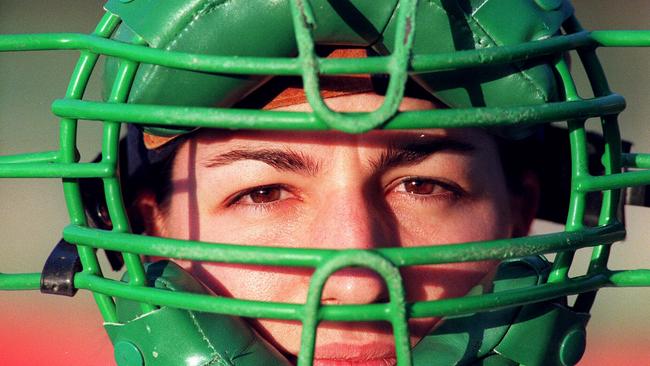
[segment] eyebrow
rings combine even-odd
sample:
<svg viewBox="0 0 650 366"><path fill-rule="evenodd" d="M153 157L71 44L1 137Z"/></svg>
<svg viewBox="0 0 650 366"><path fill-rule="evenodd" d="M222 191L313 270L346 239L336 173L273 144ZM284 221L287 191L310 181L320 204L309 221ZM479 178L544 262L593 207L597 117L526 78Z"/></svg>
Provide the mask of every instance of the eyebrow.
<svg viewBox="0 0 650 366"><path fill-rule="evenodd" d="M249 160L261 161L278 170L314 176L320 171L320 164L301 152L297 152L290 149L262 148L258 149L246 148L237 148L224 153L211 156L202 161L203 166L209 168L228 165L238 161ZM445 137L429 137L415 142L394 142L390 144L388 149L382 153L378 159L369 162L375 171L384 171L395 167L418 164L437 152L446 151L465 153L475 151L476 147L469 143Z"/></svg>
<svg viewBox="0 0 650 366"><path fill-rule="evenodd" d="M437 152L448 151L465 154L470 153L476 150L475 146L469 143L446 137L429 137L415 142L399 143L392 143L386 151L382 153L378 159L371 162L372 167L377 171L385 171L392 168L418 164Z"/></svg>
<svg viewBox="0 0 650 366"><path fill-rule="evenodd" d="M248 149L243 148L231 150L222 154L211 156L203 161L202 165L209 168L222 166L245 160L256 160L267 164L277 170L291 172L313 176L317 174L320 169L319 164L305 154L288 149L275 149L271 148L253 149Z"/></svg>

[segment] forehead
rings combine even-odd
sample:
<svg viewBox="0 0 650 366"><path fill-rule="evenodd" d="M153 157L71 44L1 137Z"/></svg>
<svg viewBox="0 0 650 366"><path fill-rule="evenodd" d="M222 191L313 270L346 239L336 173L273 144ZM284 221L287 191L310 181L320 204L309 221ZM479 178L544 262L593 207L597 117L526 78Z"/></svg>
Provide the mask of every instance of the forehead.
<svg viewBox="0 0 650 366"><path fill-rule="evenodd" d="M376 130L361 134L351 134L335 131L277 131L243 130L236 131L224 130L203 130L194 139L195 145L199 153L204 150L215 151L227 151L234 148L247 147L266 147L311 149L322 148L357 148L385 150L395 146L432 142L440 140L451 140L471 144L479 150L492 144L494 140L488 133L481 129L431 129L409 130Z"/></svg>
<svg viewBox="0 0 650 366"><path fill-rule="evenodd" d="M325 131L311 132L303 131L217 130L205 130L198 134L196 140L198 147L214 150L227 150L234 147L269 146L274 145L294 148L302 146L306 148L323 147L354 147L385 149L393 145L415 143L438 139L450 139L481 146L488 145L492 138L482 129L422 129L420 130L376 130L361 134L350 134L334 131ZM373 111L380 107L384 101L384 96L369 92L324 99L329 108L337 112L360 113ZM439 109L445 107L438 103L428 100L409 97L404 97L399 107L399 111L409 111ZM308 103L300 103L273 109L279 111L310 112L311 108Z"/></svg>

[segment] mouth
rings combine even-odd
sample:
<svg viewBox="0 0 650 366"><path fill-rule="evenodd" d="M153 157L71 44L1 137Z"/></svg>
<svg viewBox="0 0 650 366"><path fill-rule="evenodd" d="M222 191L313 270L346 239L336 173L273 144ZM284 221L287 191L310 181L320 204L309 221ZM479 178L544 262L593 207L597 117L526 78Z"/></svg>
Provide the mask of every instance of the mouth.
<svg viewBox="0 0 650 366"><path fill-rule="evenodd" d="M397 364L397 360L394 337L391 333L390 325L382 323L355 323L353 327L348 324L331 323L326 321L319 325L318 338L314 349L313 366L393 366ZM426 332L432 328L432 323L436 324L439 319L422 318L409 321L410 334L409 338L410 348L418 343ZM277 348L288 358L292 365L296 365L300 348L300 341L296 342L297 337L292 332L291 342L285 342L290 348L283 348L282 344L274 343ZM280 322L274 321L266 323L274 326Z"/></svg>
<svg viewBox="0 0 650 366"><path fill-rule="evenodd" d="M388 358L370 359L333 359L315 358L312 366L393 366L396 364L396 360L393 356Z"/></svg>
<svg viewBox="0 0 650 366"><path fill-rule="evenodd" d="M374 342L369 344L359 345L340 343L329 344L317 347L313 364L315 366L395 366L396 360L394 345L389 342Z"/></svg>

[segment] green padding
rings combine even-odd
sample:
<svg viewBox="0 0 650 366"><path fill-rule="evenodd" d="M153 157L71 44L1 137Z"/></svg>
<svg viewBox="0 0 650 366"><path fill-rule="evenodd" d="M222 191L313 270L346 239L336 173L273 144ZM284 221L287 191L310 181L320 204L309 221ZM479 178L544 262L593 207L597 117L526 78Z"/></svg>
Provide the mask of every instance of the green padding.
<svg viewBox="0 0 650 366"><path fill-rule="evenodd" d="M567 2L562 2L557 10L544 11L532 0L453 1L449 0L419 1L416 22L416 36L413 50L413 54L427 54L478 49L499 46L520 44L526 42L548 38L558 33L562 22L572 14L573 10ZM415 80L449 106L456 108L491 106L508 106L537 104L557 100L556 82L553 71L548 64L537 63L520 63L516 65L503 65L428 73L412 76ZM396 25L394 18L385 31L385 41L376 47L392 48L392 40Z"/></svg>
<svg viewBox="0 0 650 366"><path fill-rule="evenodd" d="M163 2L152 0L110 0L105 8L123 18L123 23L114 38L130 42L134 33L142 37L150 47L201 54L280 57L294 57L298 53L292 26L288 0L192 0L167 0ZM556 1L558 10L544 10L534 0L430 0L420 1L416 20L414 54L437 53L515 44L544 38L557 34L561 23L573 12L566 1ZM440 99L452 107L525 105L543 103L557 98L556 81L549 65L520 64L515 66L504 66L416 75L415 79ZM200 106L231 106L268 80L265 76L227 76L175 70L153 65L140 65L129 99L131 103ZM337 45L372 46L381 54L388 54L393 47L396 0L346 1L311 0L317 27L313 29L315 42L322 45ZM105 79L108 88L116 72L117 63L114 59L107 62ZM179 131L172 129L149 130L156 134L173 134Z"/></svg>
<svg viewBox="0 0 650 366"><path fill-rule="evenodd" d="M431 334L423 338L412 351L413 364L418 366L477 365L514 365L523 364L531 366L554 365L572 365L578 361L584 350L584 328L589 315L574 312L564 306L565 299L557 300L449 318ZM165 307L143 315L137 302L117 298L117 311L120 324L106 323L105 327L115 347L116 360L130 360L143 358L144 364L167 365L188 364L189 357L198 365L289 365L288 361L239 318L217 314L196 312ZM546 280L550 264L540 257L527 257L523 259L507 261L501 264L494 279L492 291L496 293L533 287ZM147 266L147 279L157 288L195 293L209 293L202 285L173 262L162 261ZM486 292L478 285L468 296Z"/></svg>
<svg viewBox="0 0 650 366"><path fill-rule="evenodd" d="M247 366L270 365L291 365L277 350L260 337L240 318L216 314L189 311L166 307L141 315L139 303L117 298L118 320L124 324L106 323L105 327L115 347L115 356L119 366L122 359L127 365L129 360L133 360L139 351L145 365L228 365ZM171 261L163 261L147 266L147 276L154 286L172 291L185 291L197 293L208 293L205 289L191 276Z"/></svg>
<svg viewBox="0 0 650 366"><path fill-rule="evenodd" d="M546 366L550 365L567 366L575 365L581 358L585 350L586 342L586 326L589 319L589 313L579 313L571 310L561 304L543 303L524 307L515 320L509 330L507 335L499 345L495 348L495 352L508 359L515 361L519 364L530 366Z"/></svg>
<svg viewBox="0 0 650 366"><path fill-rule="evenodd" d="M588 315L574 312L564 306L564 299L557 300L445 319L443 324L432 333L421 340L413 350L414 365L430 365L434 366L453 365L509 366L514 365L540 366L545 365L573 365L581 357L585 345L580 343ZM495 277L493 289L495 293L510 290L530 288L544 282L547 277L550 264L540 257L527 257L523 259L508 261L501 264ZM477 294L484 291L478 287L472 291Z"/></svg>
<svg viewBox="0 0 650 366"><path fill-rule="evenodd" d="M270 57L296 57L297 45L295 40L288 1L248 0L193 1L177 0L167 0L163 2L152 0L135 0L127 3L115 0L105 4L108 10L122 17L123 23L114 38L127 42L131 40L134 33L142 37L150 47L183 52L219 55ZM202 73L178 70L152 65L140 65L128 100L133 103L173 105L228 107L240 100L270 78L265 76L241 76L211 75ZM367 46L378 39L396 5L396 0L372 2L364 1L352 1L347 5L337 5L336 9L328 0L313 1L318 28L314 31L318 43ZM105 86L110 87L117 69L117 63L114 59L107 62L105 80ZM163 134L174 134L174 129L156 129L148 132ZM354 9L364 16L353 19L348 18L354 14L349 9ZM337 14L346 14L345 20Z"/></svg>
<svg viewBox="0 0 650 366"><path fill-rule="evenodd" d="M490 353L499 343L503 338L522 307L515 307L502 310L498 310L445 319L442 325L436 329L434 333L423 338L413 350L414 365L463 365L472 364ZM501 264L495 277L492 291L497 292L520 288L525 288L536 285L543 281L549 266L547 262L537 256L524 259L505 262ZM484 293L481 287L477 287L468 295Z"/></svg>

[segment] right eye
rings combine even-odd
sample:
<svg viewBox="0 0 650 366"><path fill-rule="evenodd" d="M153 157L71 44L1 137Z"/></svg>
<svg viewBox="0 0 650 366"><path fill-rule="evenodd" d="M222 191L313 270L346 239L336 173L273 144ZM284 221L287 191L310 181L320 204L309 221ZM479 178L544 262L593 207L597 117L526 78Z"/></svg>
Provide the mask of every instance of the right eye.
<svg viewBox="0 0 650 366"><path fill-rule="evenodd" d="M287 189L282 186L276 185L270 185L268 186L264 186L256 187L240 192L229 202L229 205L270 205L282 200L289 198L291 194Z"/></svg>
<svg viewBox="0 0 650 366"><path fill-rule="evenodd" d="M462 190L451 183L442 182L441 180L422 177L407 177L398 182L399 184L393 188L394 192L411 195L422 199L431 198L429 199L444 198L451 198L461 195Z"/></svg>
<svg viewBox="0 0 650 366"><path fill-rule="evenodd" d="M260 204L264 204L276 201L281 198L282 192L280 188L276 187L262 187L248 193L244 198L251 201L251 203Z"/></svg>
<svg viewBox="0 0 650 366"><path fill-rule="evenodd" d="M440 185L435 182L430 180L418 179L413 178L413 179L404 180L401 184L397 189L399 191L412 194L419 195L431 195L435 194L439 191L442 191L443 189Z"/></svg>

